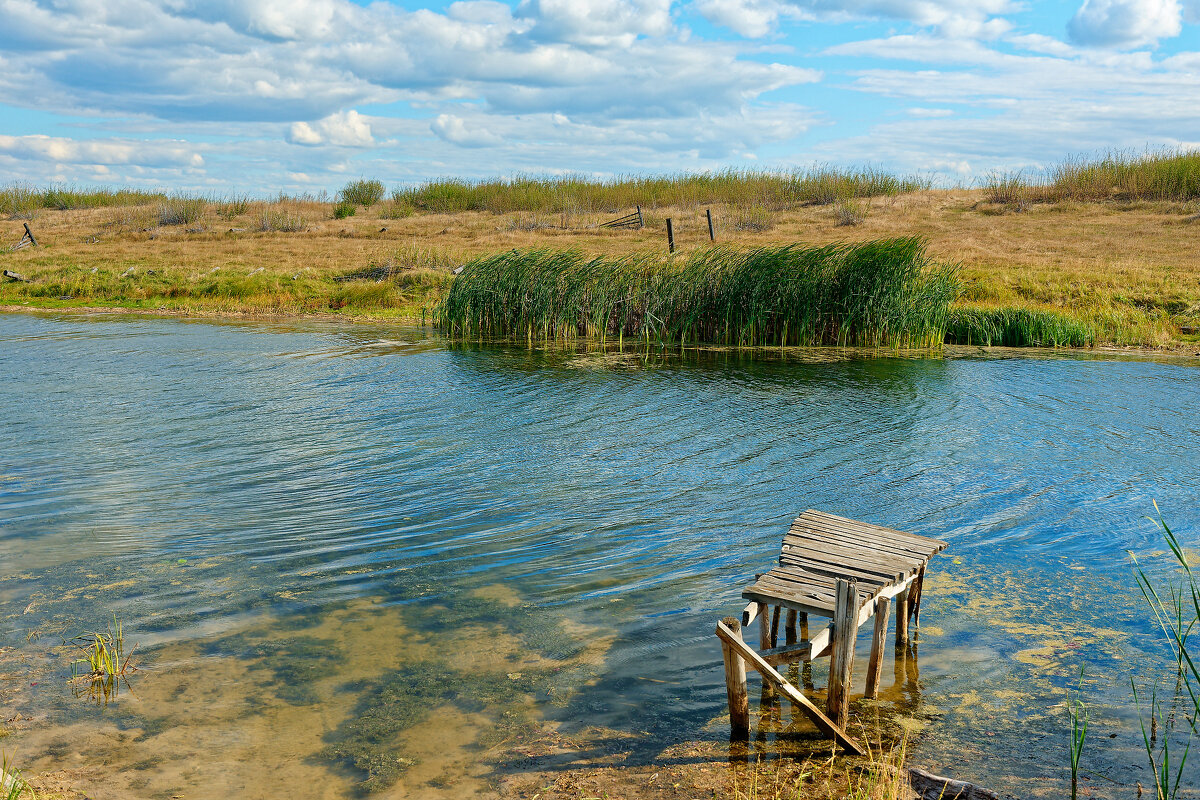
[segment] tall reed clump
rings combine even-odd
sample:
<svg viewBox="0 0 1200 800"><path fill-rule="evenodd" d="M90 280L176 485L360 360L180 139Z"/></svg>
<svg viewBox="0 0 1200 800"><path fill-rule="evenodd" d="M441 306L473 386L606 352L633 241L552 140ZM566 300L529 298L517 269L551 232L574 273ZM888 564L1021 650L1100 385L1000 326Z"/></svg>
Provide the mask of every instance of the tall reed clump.
<svg viewBox="0 0 1200 800"><path fill-rule="evenodd" d="M1020 347L1084 347L1094 344L1097 336L1095 328L1087 323L1056 311L1011 307L992 308L956 307L949 312L945 339L947 344Z"/></svg>
<svg viewBox="0 0 1200 800"><path fill-rule="evenodd" d="M384 196L385 190L383 183L377 180L371 180L359 179L346 184L339 193L340 203L370 207L380 202Z"/></svg>
<svg viewBox="0 0 1200 800"><path fill-rule="evenodd" d="M1124 151L1112 151L1097 159L1071 158L1052 169L1048 189L1056 199L1070 199L1082 201L1117 200L1143 200L1184 202L1200 198L1200 151L1164 149L1140 154Z"/></svg>
<svg viewBox="0 0 1200 800"><path fill-rule="evenodd" d="M951 302L962 292L954 267L931 262L922 239L904 238L814 247L793 245L747 249L720 247L698 251L685 259L665 260L647 255L591 259L576 251L516 251L480 258L466 265L434 312L435 321L452 335L552 339L586 338L737 345L939 346L943 339Z"/></svg>
<svg viewBox="0 0 1200 800"><path fill-rule="evenodd" d="M199 198L171 197L157 206L157 220L159 225L168 226L192 224L200 219L206 207L206 201Z"/></svg>
<svg viewBox="0 0 1200 800"><path fill-rule="evenodd" d="M763 207L776 210L795 205L831 204L840 199L888 196L930 188L930 181L916 176L899 176L870 168L848 169L820 166L808 169L785 171L724 170L719 172L648 176L624 176L602 181L586 176L517 176L509 178L475 182L458 179L442 179L394 192L394 200L421 210L440 213L486 211L494 213L533 212L564 214L609 212L632 207L691 206L720 202L739 207Z"/></svg>

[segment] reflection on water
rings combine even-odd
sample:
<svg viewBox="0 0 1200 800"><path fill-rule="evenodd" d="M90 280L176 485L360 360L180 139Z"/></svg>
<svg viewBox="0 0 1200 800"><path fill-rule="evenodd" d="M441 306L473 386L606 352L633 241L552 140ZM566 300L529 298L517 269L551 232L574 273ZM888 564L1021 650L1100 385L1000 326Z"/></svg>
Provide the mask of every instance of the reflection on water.
<svg viewBox="0 0 1200 800"><path fill-rule="evenodd" d="M724 687L712 623L737 608L741 586L773 558L789 518L810 506L943 538L952 546L931 565L919 650L895 661L895 684L859 710L863 724L902 724L913 736L916 762L1026 796L1061 786L1068 769L1065 689L1083 676L1093 724L1084 761L1095 796L1124 796L1146 776L1129 675L1153 676L1165 660L1136 592L1125 553L1161 547L1145 516L1155 499L1185 538L1198 528L1199 374L1193 364L1067 359L841 359L801 351L752 360L732 351L684 355L449 347L418 330L70 317L0 316L0 406L6 409L0 467L0 693L18 715L11 740L30 772L71 767L116 795L218 797L235 791L268 798L302 785L302 796L341 797L369 788L387 796L461 796L493 779L492 764L511 774L620 758L625 765L658 763L687 741L723 741ZM104 624L117 614L144 667L127 695L104 711L79 705L66 690L62 640ZM764 745L813 737L789 710L767 704ZM824 687L823 661L796 681ZM556 735L589 743L571 750ZM856 663L866 663L868 631Z"/></svg>

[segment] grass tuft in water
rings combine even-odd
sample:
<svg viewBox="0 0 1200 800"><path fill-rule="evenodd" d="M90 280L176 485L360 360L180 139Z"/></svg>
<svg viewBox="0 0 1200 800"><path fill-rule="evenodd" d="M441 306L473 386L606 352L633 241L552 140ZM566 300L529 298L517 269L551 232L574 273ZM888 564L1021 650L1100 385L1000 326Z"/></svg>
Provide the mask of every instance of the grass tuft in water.
<svg viewBox="0 0 1200 800"><path fill-rule="evenodd" d="M26 797L36 800L36 795L31 785L23 777L21 771L13 766L10 757L6 755L0 755L0 800L21 800Z"/></svg>
<svg viewBox="0 0 1200 800"><path fill-rule="evenodd" d="M685 258L665 260L649 255L591 259L576 251L517 250L469 262L434 312L437 324L452 335L549 340L584 339L759 346L818 345L927 347L941 345L952 301L962 292L954 267L931 262L922 239L903 238L813 247L798 245L744 249L719 247L698 251Z"/></svg>
<svg viewBox="0 0 1200 800"><path fill-rule="evenodd" d="M69 641L83 651L83 657L75 659L71 665L71 681L75 695L79 697L85 696L103 704L116 699L123 681L128 689L128 674L137 669L132 660L136 645L126 653L123 625L114 616L112 624L106 632L91 632L77 636Z"/></svg>

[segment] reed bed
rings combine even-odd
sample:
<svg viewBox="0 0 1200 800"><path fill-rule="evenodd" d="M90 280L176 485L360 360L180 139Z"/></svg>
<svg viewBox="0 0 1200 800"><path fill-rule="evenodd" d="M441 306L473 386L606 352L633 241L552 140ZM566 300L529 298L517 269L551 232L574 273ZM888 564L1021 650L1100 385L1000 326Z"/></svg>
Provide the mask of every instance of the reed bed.
<svg viewBox="0 0 1200 800"><path fill-rule="evenodd" d="M957 307L950 310L945 330L945 343L950 344L1020 347L1081 347L1093 345L1098 337L1095 328L1086 322L1056 311L1015 307L986 308L972 307Z"/></svg>
<svg viewBox="0 0 1200 800"><path fill-rule="evenodd" d="M22 183L15 183L0 188L0 215L28 214L37 209L50 209L63 210L151 204L168 201L168 195L164 192L141 191L126 188L98 187L84 188L61 184L44 187L38 187Z"/></svg>
<svg viewBox="0 0 1200 800"><path fill-rule="evenodd" d="M1127 202L1142 201L1187 202L1200 199L1200 150L1165 149L1140 153L1128 151L1111 151L1096 158L1072 157L1051 168L1043 179L1027 177L1023 172L993 172L984 179L982 186L987 202L1022 207L1034 202L1053 203L1068 201L1089 202L1116 201Z"/></svg>
<svg viewBox="0 0 1200 800"><path fill-rule="evenodd" d="M931 188L929 180L915 176L900 176L870 168L844 170L826 166L784 172L733 170L708 173L650 176L625 176L606 181L583 176L547 177L524 176L476 182L450 178L428 182L414 188L395 191L394 201L430 212L449 213L465 211L575 213L605 212L641 206L649 208L723 203L740 207L760 206L776 210L806 204L831 204L839 200L894 195Z"/></svg>
<svg viewBox="0 0 1200 800"><path fill-rule="evenodd" d="M821 246L790 245L749 249L719 247L698 251L685 258L665 260L647 255L590 258L574 250L527 250L482 257L467 264L434 311L435 322L452 335L497 338L631 340L747 346L809 346L822 345L915 347L941 346L951 304L962 291L954 267L930 261L922 238L900 238Z"/></svg>

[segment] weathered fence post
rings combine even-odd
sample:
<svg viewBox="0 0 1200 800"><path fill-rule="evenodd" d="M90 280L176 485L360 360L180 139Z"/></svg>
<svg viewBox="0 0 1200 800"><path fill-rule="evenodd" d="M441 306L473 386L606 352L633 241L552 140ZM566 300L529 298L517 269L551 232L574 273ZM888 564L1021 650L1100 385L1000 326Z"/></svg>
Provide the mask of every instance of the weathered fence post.
<svg viewBox="0 0 1200 800"><path fill-rule="evenodd" d="M906 645L908 641L909 599L909 588L906 588L897 595L896 610L896 628L895 643L898 648Z"/></svg>
<svg viewBox="0 0 1200 800"><path fill-rule="evenodd" d="M32 233L29 223L25 221L24 226L25 234L29 239L33 246L38 246L36 239Z"/></svg>
<svg viewBox="0 0 1200 800"><path fill-rule="evenodd" d="M710 207L709 209L706 209L706 213L709 233L710 237L710 242L715 242L715 234L713 220Z"/></svg>
<svg viewBox="0 0 1200 800"><path fill-rule="evenodd" d="M722 642L728 701L731 721L731 739L747 740L749 732L749 703L746 682L746 667L744 659L728 644ZM721 621L736 637L741 638L741 621L734 617L727 617Z"/></svg>
<svg viewBox="0 0 1200 800"><path fill-rule="evenodd" d="M638 227L643 229L644 225L644 220L640 206L640 205L636 206L636 210L638 221Z"/></svg>
<svg viewBox="0 0 1200 800"><path fill-rule="evenodd" d="M855 641L857 630L857 593L856 580L852 579L848 581L839 578L836 582L836 593L832 639L832 648L827 701L827 713L836 725L844 726L848 715L850 685Z"/></svg>
<svg viewBox="0 0 1200 800"><path fill-rule="evenodd" d="M673 223L671 218L666 218L666 225L669 253L675 253L675 244L673 228Z"/></svg>

